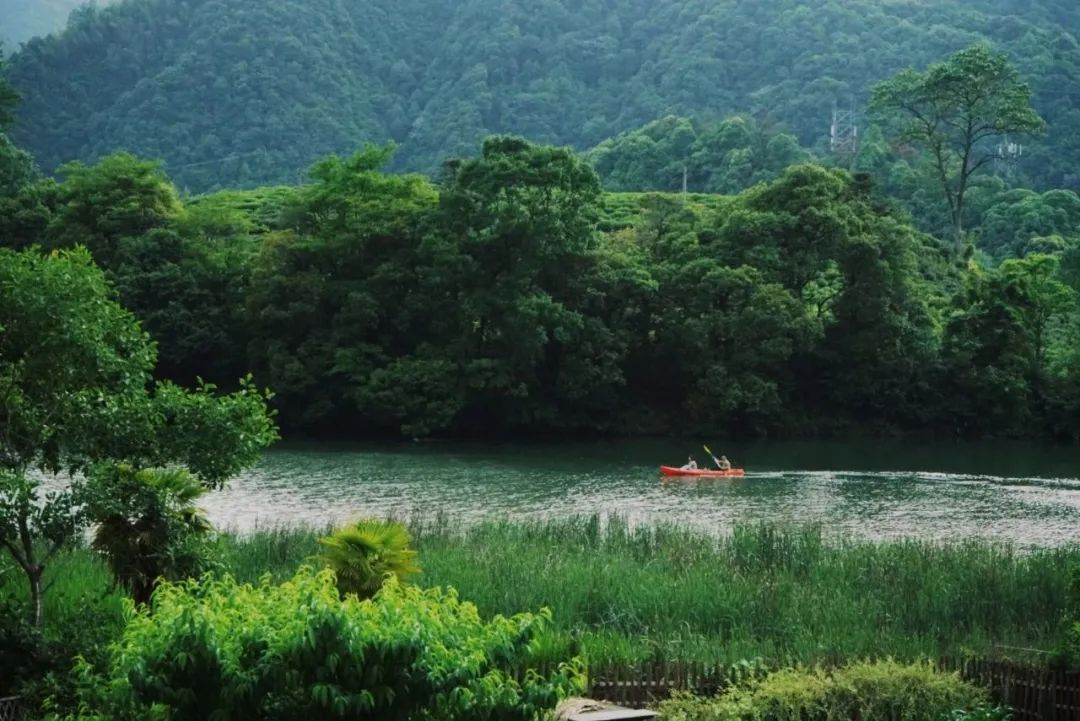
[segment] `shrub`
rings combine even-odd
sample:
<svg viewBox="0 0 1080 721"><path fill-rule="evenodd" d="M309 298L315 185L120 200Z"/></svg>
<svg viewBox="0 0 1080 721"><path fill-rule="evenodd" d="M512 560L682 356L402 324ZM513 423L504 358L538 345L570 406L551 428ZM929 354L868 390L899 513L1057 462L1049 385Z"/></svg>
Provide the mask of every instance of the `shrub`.
<svg viewBox="0 0 1080 721"><path fill-rule="evenodd" d="M985 718L977 714L987 710L987 696L984 691L961 680L957 674L939 672L930 664L901 665L891 660L872 663L858 663L833 671L788 669L732 687L712 699L699 698L686 694L678 695L660 705L664 721L840 721L846 719L866 719L876 721L941 721L957 712L973 714L962 718Z"/></svg>
<svg viewBox="0 0 1080 721"><path fill-rule="evenodd" d="M276 586L268 578L258 585L241 585L230 578L160 584L155 592L152 616L145 608L133 609L122 639L111 648L107 678L101 678L85 667L81 688L86 719L198 721L219 718L256 718L268 721L306 721L331 718L444 721L477 721L497 718L512 721L532 721L561 698L583 689L583 673L579 660L569 660L545 677L532 664L531 644L547 623L549 612L481 620L474 605L460 601L453 590L407 588L391 578L373 600L340 599L333 574L303 568L292 580Z"/></svg>
<svg viewBox="0 0 1080 721"><path fill-rule="evenodd" d="M387 577L391 575L403 582L421 571L416 561L416 552L410 548L411 540L408 530L402 522L366 519L336 531L319 542L324 549L320 557L336 575L338 587L342 595L355 594L362 598L369 598L377 592Z"/></svg>

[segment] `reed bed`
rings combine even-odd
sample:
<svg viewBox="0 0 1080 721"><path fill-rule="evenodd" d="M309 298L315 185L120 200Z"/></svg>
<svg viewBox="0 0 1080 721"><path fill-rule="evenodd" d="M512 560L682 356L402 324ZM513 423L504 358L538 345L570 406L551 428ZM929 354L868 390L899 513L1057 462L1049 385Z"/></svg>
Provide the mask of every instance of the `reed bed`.
<svg viewBox="0 0 1080 721"><path fill-rule="evenodd" d="M453 586L486 615L549 607L555 618L548 644L553 654L572 646L597 662L696 661L727 663L753 658L782 663L885 657L904 659L964 655L1026 657L1054 649L1061 632L1068 593L1068 569L1080 561L1080 548L1026 551L981 541L950 545L919 540L872 542L831 538L819 528L745 524L719 538L679 525L632 526L620 517L490 521L462 529L443 517L409 520L423 570L419 584ZM221 533L216 555L219 568L243 580L287 577L316 554L325 529L269 528L246 534ZM64 606L96 597L114 599L106 572L88 550L76 550L59 560L48 616L62 619ZM16 592L17 573L0 575L0 594Z"/></svg>
<svg viewBox="0 0 1080 721"><path fill-rule="evenodd" d="M599 660L702 660L728 662L748 658L806 662L834 658L895 656L901 658L967 654L1016 656L1020 649L1051 649L1060 631L1067 595L1067 569L1080 559L1080 548L1019 552L1007 546L981 542L941 544L916 540L880 543L826 538L821 528L786 528L773 525L738 525L730 535L717 538L677 525L633 527L618 518L587 517L568 520L492 522L460 531L445 523L414 527L424 569L423 583L454 586L485 613L509 613L522 608L551 607L558 630L579 638L589 657Z"/></svg>

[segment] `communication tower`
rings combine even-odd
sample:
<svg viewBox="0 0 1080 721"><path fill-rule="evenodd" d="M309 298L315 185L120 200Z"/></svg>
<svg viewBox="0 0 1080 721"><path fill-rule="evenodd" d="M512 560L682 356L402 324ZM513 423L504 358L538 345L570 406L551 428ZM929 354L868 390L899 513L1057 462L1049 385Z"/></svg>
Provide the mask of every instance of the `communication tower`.
<svg viewBox="0 0 1080 721"><path fill-rule="evenodd" d="M855 111L853 102L848 110L841 110L834 101L832 122L830 133L830 148L835 157L845 166L850 166L857 154L859 138Z"/></svg>
<svg viewBox="0 0 1080 721"><path fill-rule="evenodd" d="M993 156L995 173L1003 177L1010 179L1014 177L1020 158L1022 157L1024 148L1021 144L1011 141L1006 134L997 145Z"/></svg>

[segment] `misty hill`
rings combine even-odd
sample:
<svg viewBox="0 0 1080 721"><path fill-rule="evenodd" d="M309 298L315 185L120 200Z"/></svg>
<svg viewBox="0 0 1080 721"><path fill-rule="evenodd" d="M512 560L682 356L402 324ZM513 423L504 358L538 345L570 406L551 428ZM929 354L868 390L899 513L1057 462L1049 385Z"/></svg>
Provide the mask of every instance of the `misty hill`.
<svg viewBox="0 0 1080 721"><path fill-rule="evenodd" d="M792 135L805 148L822 147L834 103L863 105L870 85L909 65L922 66L982 38L1003 49L1036 90L1036 105L1050 124L1050 134L1026 150L1025 167L1038 186L1076 186L1072 170L1080 156L1080 118L1069 90L1080 76L1080 7L1070 0L754 0L262 0L126 0L117 6L81 13L62 36L31 41L13 60L10 78L26 98L13 139L29 148L47 171L72 158L90 160L119 148L163 160L177 183L192 190L296 181L312 161L328 152L349 152L365 143L398 142L397 167L431 171L446 157L474 152L484 135L503 131L584 149L670 114L715 120L736 112Z"/></svg>

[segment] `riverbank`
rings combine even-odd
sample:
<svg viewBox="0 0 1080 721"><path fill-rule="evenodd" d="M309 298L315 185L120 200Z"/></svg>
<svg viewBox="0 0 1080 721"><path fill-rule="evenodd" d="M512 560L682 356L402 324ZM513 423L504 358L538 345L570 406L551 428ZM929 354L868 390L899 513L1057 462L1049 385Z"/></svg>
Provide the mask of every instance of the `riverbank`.
<svg viewBox="0 0 1080 721"><path fill-rule="evenodd" d="M1037 659L1056 649L1068 595L1068 569L1080 561L1080 547L1020 551L1007 545L976 541L948 545L916 540L873 542L828 537L820 528L741 524L729 535L717 538L678 524L631 527L619 518L585 517L560 520L487 522L463 529L440 518L410 524L423 569L419 584L453 586L486 615L550 607L555 618L548 642L552 654L574 643L594 662L636 662L648 660L731 662L754 658L783 663L890 656L900 659L969 655ZM219 536L215 554L219 570L251 582L266 574L283 580L318 551L319 530L282 528ZM62 628L95 609L104 628L120 619L121 603L98 559L80 549L59 560L51 572L56 581L46 608L49 628ZM17 573L0 575L0 596L22 593Z"/></svg>

